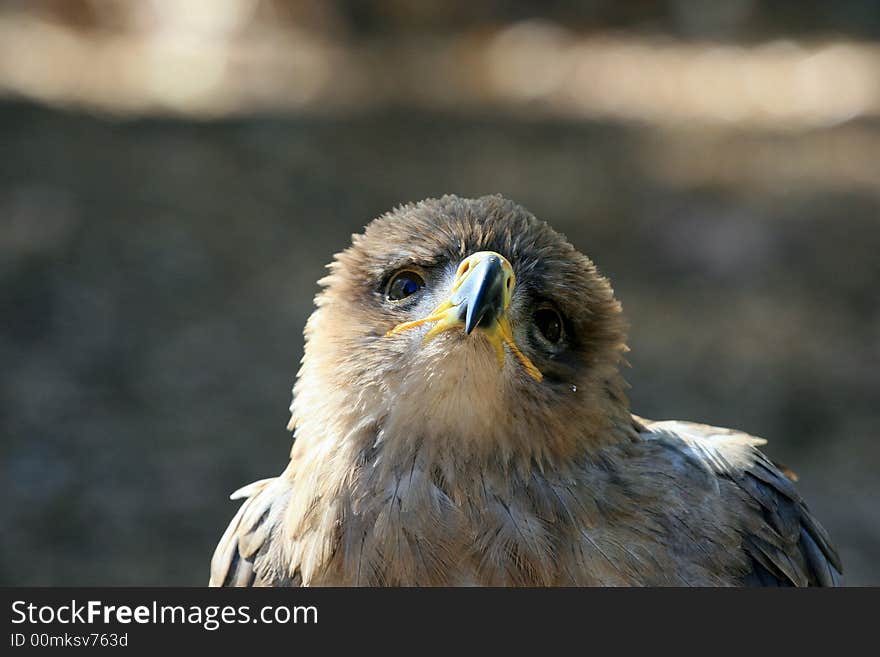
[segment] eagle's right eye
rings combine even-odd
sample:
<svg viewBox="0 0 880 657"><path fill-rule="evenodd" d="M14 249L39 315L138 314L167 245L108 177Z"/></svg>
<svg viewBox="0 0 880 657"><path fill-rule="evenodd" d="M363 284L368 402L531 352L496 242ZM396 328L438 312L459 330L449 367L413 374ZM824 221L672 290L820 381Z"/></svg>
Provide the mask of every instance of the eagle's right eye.
<svg viewBox="0 0 880 657"><path fill-rule="evenodd" d="M402 270L393 275L389 281L386 288L386 296L389 301L400 301L414 294L424 287L424 280L419 274L411 270Z"/></svg>

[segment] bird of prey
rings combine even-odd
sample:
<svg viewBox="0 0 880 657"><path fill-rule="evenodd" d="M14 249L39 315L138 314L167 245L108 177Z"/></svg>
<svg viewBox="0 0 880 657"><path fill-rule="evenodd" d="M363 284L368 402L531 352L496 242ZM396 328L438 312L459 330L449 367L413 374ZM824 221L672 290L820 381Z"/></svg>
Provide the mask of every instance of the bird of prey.
<svg viewBox="0 0 880 657"><path fill-rule="evenodd" d="M330 266L305 331L305 352L293 391L291 430L295 435L289 463L280 476L255 482L232 495L245 500L218 544L211 565L211 586L461 586L647 585L651 586L836 585L843 569L826 532L810 512L785 472L757 449L764 441L742 432L683 421L651 421L631 414L622 376L626 323L607 279L560 234L516 204L499 196L465 199L450 195L400 207L374 220Z"/></svg>

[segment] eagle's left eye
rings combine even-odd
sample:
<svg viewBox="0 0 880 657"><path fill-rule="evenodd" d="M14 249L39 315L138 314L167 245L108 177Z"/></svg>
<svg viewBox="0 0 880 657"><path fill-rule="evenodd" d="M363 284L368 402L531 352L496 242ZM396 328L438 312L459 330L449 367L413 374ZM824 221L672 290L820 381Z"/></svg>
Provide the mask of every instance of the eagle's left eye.
<svg viewBox="0 0 880 657"><path fill-rule="evenodd" d="M555 344L560 342L564 333L564 325L560 313L553 308L548 306L542 306L534 314L534 322L543 337L550 343Z"/></svg>
<svg viewBox="0 0 880 657"><path fill-rule="evenodd" d="M389 281L386 288L386 296L389 301L399 301L408 297L417 292L424 287L424 279L416 272L409 270L402 270L393 275Z"/></svg>

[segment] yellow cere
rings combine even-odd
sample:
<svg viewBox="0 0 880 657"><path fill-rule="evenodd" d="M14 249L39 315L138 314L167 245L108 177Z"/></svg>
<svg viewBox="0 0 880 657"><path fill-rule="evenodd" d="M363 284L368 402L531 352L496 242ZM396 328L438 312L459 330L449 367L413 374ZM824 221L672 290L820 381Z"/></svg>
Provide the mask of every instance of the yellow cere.
<svg viewBox="0 0 880 657"><path fill-rule="evenodd" d="M512 267L507 259L495 252L483 251L471 255L460 264L448 298L439 305L427 316L420 319L399 324L386 333L386 338L429 323L435 324L426 334L423 339L423 345L427 343L440 333L447 330L464 327L459 306L466 300L456 298L456 294L480 262L494 256L500 259L505 282L503 292L503 311L490 326L479 326L497 353L499 366L503 366L505 356L504 349L505 344L533 379L541 382L543 375L527 356L520 351L515 342L507 313L515 283L515 279Z"/></svg>

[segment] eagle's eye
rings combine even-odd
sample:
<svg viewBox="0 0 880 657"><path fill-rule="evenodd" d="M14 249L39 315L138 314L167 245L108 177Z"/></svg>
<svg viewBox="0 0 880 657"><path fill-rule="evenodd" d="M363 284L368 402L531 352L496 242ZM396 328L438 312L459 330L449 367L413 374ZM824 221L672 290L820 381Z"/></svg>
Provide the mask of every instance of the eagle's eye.
<svg viewBox="0 0 880 657"><path fill-rule="evenodd" d="M417 292L424 287L424 281L421 275L411 270L401 270L393 275L386 286L386 296L389 301L399 301L408 297Z"/></svg>
<svg viewBox="0 0 880 657"><path fill-rule="evenodd" d="M563 336L563 322L561 316L554 308L547 306L542 306L534 313L533 320L536 326L544 338L549 342L555 344L559 342Z"/></svg>

